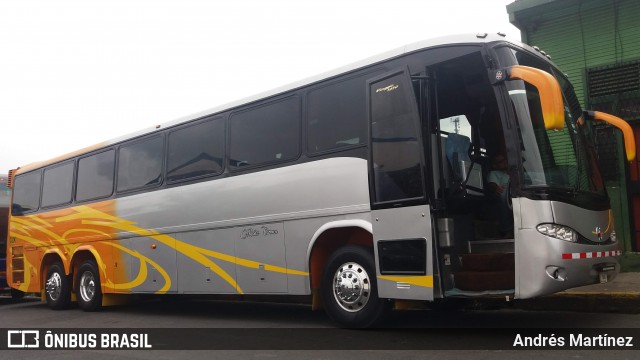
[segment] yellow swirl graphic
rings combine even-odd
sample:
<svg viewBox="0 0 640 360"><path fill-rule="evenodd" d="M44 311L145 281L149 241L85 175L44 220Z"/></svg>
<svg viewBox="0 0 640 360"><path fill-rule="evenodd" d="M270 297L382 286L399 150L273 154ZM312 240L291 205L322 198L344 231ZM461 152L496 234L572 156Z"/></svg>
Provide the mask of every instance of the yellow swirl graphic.
<svg viewBox="0 0 640 360"><path fill-rule="evenodd" d="M118 234L123 232L152 239L188 257L194 261L207 267L241 294L244 292L234 278L213 260L218 260L257 270L262 263L198 247L153 230L141 228L134 222L110 214L115 212L115 200L89 205L84 205L42 214L20 217L12 217L10 223L10 237L16 240L11 246L27 245L42 250L58 248L56 252L62 257L67 269L70 268L71 255L78 251L89 249L95 254L103 279L102 283L106 290L116 291L131 290L143 284L147 278L149 266L155 268L164 280L164 285L155 293L166 293L171 287L171 275L156 262L140 253L117 243L119 238ZM40 291L37 287L37 282L31 283L30 279L37 278L39 266L32 266L41 262L37 251L32 251L25 255L24 282L19 286L22 291ZM113 270L121 272L118 276L108 274L106 264L125 263L121 260L124 253L139 261L139 271L132 280L122 267ZM302 276L309 276L308 272L290 269L264 263L264 270L277 273ZM127 278L126 282L117 282L114 278Z"/></svg>

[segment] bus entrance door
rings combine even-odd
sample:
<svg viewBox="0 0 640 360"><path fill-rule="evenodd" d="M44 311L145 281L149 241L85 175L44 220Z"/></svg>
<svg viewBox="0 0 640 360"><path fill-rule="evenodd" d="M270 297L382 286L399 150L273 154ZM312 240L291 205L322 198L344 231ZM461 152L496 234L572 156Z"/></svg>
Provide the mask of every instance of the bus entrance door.
<svg viewBox="0 0 640 360"><path fill-rule="evenodd" d="M415 95L407 69L400 69L367 81L368 91L371 149L370 172L372 208L372 222L379 292L379 297L386 298L425 300L433 300L433 282L432 245L430 208L426 200L424 181L424 164L420 122L417 109Z"/></svg>

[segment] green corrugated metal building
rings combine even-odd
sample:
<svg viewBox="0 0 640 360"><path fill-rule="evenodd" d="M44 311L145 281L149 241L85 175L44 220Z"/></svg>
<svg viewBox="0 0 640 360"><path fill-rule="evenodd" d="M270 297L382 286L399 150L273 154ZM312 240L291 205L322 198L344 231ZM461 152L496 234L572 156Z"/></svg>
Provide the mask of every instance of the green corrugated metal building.
<svg viewBox="0 0 640 360"><path fill-rule="evenodd" d="M584 109L600 110L611 113L628 121L635 130L637 144L640 131L640 0L518 0L507 6L510 22L520 29L523 42L538 47L552 57L552 61L567 74L575 89ZM612 202L618 235L625 251L640 251L640 169L638 161L627 163L623 152L621 137L617 130L607 127L597 127L595 131L599 158Z"/></svg>

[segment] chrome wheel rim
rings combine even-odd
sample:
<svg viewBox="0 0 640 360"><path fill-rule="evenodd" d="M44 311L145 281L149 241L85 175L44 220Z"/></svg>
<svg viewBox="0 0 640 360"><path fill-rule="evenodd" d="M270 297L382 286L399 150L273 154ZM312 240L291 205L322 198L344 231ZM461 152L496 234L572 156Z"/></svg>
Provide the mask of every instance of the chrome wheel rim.
<svg viewBox="0 0 640 360"><path fill-rule="evenodd" d="M88 302L94 298L96 289L95 284L95 280L92 272L86 270L81 276L80 280L79 289L80 295L83 301Z"/></svg>
<svg viewBox="0 0 640 360"><path fill-rule="evenodd" d="M363 266L353 262L348 262L339 267L334 275L333 284L333 291L335 300L342 309L348 312L356 312L361 310L368 302L370 295L370 278Z"/></svg>
<svg viewBox="0 0 640 360"><path fill-rule="evenodd" d="M56 301L60 296L62 289L62 278L58 272L53 272L50 276L46 283L46 291L49 297L52 301Z"/></svg>

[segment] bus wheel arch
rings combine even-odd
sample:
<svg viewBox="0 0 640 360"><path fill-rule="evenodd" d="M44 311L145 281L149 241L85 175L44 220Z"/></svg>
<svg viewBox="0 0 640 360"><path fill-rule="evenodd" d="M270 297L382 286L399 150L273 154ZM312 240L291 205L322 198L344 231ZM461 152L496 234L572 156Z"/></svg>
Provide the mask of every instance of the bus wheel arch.
<svg viewBox="0 0 640 360"><path fill-rule="evenodd" d="M56 250L47 251L43 256L40 267L41 280L41 284L44 284L46 280L46 275L48 271L50 266L57 262L62 264L65 274L69 275L71 271L69 267L65 266L67 261L66 257Z"/></svg>
<svg viewBox="0 0 640 360"><path fill-rule="evenodd" d="M330 256L341 248L350 245L358 245L370 248L373 252L373 238L370 223L364 220L343 220L324 224L315 234L310 243L308 253L308 261L311 284L312 296L312 306L314 310L323 308L321 296L320 295L320 289L323 275L326 264Z"/></svg>

